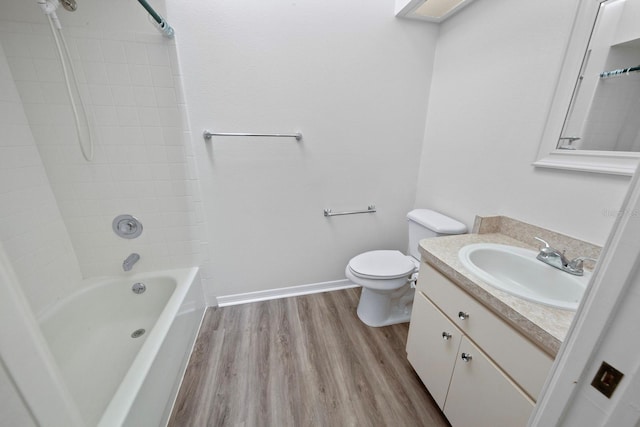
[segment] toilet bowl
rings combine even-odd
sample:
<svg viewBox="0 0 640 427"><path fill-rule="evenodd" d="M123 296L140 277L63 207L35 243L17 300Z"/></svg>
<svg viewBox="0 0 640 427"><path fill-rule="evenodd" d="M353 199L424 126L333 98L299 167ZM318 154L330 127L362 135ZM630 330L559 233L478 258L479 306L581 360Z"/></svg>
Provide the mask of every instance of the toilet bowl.
<svg viewBox="0 0 640 427"><path fill-rule="evenodd" d="M396 250L377 250L364 253L352 258L346 268L345 273L348 279L363 287L357 311L359 318L366 324L370 326L384 326L408 321L410 316L414 290L412 286L414 277L418 274L419 262L410 256L407 256Z"/></svg>
<svg viewBox="0 0 640 427"><path fill-rule="evenodd" d="M419 239L454 234L461 234L466 232L466 226L459 222L434 211L423 209L417 209L410 212L407 216L409 223L409 256L397 250L374 250L357 255L350 260L345 269L346 277L352 282L363 287L357 310L358 317L367 325L377 327L406 322L410 319L416 280L418 275L420 255L418 249Z"/></svg>

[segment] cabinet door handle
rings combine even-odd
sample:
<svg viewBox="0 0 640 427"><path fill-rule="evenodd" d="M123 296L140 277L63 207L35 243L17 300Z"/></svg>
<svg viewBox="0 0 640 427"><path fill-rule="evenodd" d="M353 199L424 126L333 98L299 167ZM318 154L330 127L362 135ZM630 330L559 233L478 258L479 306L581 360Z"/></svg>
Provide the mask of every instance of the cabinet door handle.
<svg viewBox="0 0 640 427"><path fill-rule="evenodd" d="M452 335L449 333L445 331L446 332L442 332L442 337L444 340L448 340L451 339Z"/></svg>
<svg viewBox="0 0 640 427"><path fill-rule="evenodd" d="M464 353L464 351L461 355L461 359L465 362L467 363L471 361L472 359L472 355L468 353Z"/></svg>
<svg viewBox="0 0 640 427"><path fill-rule="evenodd" d="M467 312L459 311L458 315L459 319L464 320L468 318L469 318L470 315Z"/></svg>

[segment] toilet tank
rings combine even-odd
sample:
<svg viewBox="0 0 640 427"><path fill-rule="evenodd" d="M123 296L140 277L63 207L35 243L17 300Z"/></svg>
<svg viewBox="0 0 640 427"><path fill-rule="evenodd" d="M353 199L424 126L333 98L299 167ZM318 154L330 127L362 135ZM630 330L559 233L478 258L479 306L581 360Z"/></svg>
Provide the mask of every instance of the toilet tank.
<svg viewBox="0 0 640 427"><path fill-rule="evenodd" d="M407 214L409 239L408 254L420 261L421 256L418 248L420 240L427 238L467 233L467 229L466 225L456 220L442 214L438 212L427 209L414 209Z"/></svg>

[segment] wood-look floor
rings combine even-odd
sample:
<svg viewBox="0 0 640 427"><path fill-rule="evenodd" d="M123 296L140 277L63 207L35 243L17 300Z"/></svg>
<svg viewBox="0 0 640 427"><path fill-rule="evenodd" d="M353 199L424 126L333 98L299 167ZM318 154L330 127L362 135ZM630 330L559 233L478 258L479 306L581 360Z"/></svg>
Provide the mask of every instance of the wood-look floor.
<svg viewBox="0 0 640 427"><path fill-rule="evenodd" d="M220 308L210 308L207 312L169 423L172 427L199 426L331 426L449 426L447 422L407 361L405 348L408 324L395 325L381 328L366 327L355 314L360 289L338 291Z"/></svg>

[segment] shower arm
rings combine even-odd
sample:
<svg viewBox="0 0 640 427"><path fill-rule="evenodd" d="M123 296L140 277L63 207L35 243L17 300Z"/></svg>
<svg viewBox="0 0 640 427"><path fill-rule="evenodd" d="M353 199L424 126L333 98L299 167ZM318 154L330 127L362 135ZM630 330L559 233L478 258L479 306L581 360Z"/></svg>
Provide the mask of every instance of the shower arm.
<svg viewBox="0 0 640 427"><path fill-rule="evenodd" d="M173 38L174 34L173 28L150 6L146 0L137 0L140 4L149 14L157 24L159 31L163 33L163 35L169 38Z"/></svg>

